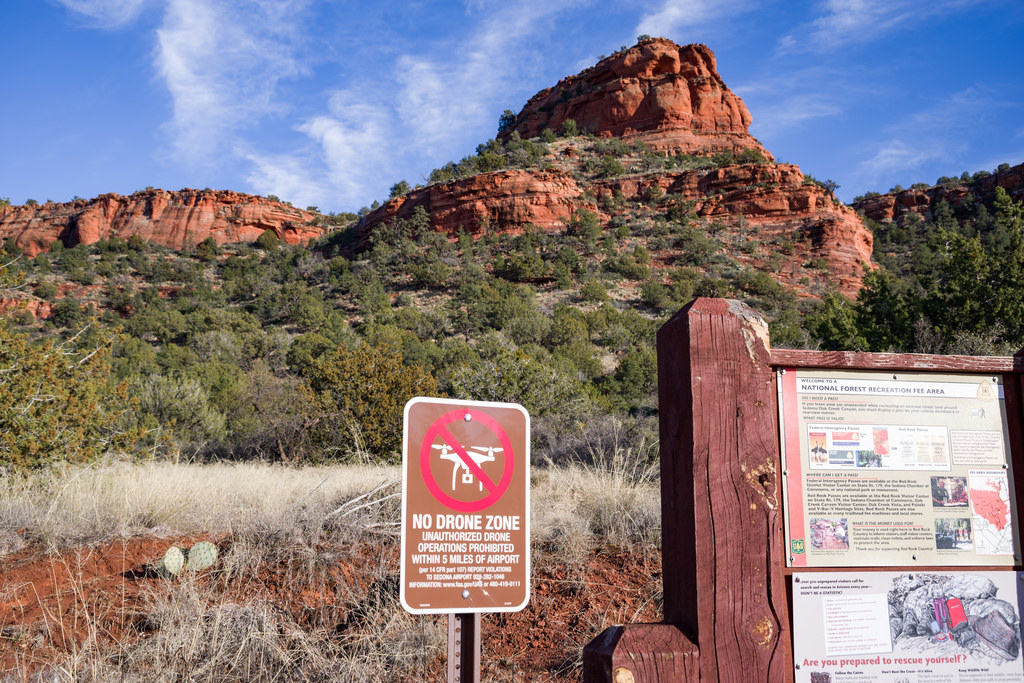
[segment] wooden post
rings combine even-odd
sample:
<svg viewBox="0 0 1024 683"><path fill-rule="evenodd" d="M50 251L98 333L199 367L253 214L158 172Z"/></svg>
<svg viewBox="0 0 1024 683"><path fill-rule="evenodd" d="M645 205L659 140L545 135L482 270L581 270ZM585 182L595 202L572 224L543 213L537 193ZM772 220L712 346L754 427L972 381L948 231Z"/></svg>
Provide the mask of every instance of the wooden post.
<svg viewBox="0 0 1024 683"><path fill-rule="evenodd" d="M697 648L674 626L667 624L633 624L609 627L584 648L583 675L584 681L607 683L640 683L649 681L696 682L700 680L698 665Z"/></svg>
<svg viewBox="0 0 1024 683"><path fill-rule="evenodd" d="M662 507L662 544L665 623L611 627L584 649L584 681L596 683L642 683L646 681L784 681L787 675L786 644L789 640L789 621L783 565L776 420L778 415L766 322L739 301L701 298L691 302L658 331L658 348Z"/></svg>
<svg viewBox="0 0 1024 683"><path fill-rule="evenodd" d="M783 681L786 673L785 643L789 640L788 606L782 568L781 512L778 471L777 400L773 384L767 325L753 310L738 301L700 298L690 303L657 332L658 351L662 506L662 542L665 622L677 625L698 647L701 681Z"/></svg>

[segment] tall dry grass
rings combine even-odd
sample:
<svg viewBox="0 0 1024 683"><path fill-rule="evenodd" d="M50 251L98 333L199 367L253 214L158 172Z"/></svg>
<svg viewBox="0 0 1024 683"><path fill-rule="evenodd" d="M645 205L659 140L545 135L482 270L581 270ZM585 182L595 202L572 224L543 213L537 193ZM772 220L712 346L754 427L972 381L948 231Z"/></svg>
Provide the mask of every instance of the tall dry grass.
<svg viewBox="0 0 1024 683"><path fill-rule="evenodd" d="M255 463L176 464L167 462L112 462L56 469L29 476L0 479L0 550L18 544L9 537L18 529L22 538L53 552L63 548L145 533L163 534L228 533L252 529L277 530L292 533L314 519L318 525L339 504L387 482L398 482L399 468L376 465L330 466L298 468Z"/></svg>
<svg viewBox="0 0 1024 683"><path fill-rule="evenodd" d="M223 552L215 571L152 584L136 612L120 618L131 625L115 644L104 645L104 614L86 614L93 636L53 661L12 672L6 680L107 681L364 681L433 680L442 676L445 644L444 619L408 615L398 605L397 552L399 469L371 464L298 468L254 463L193 464L108 462L0 480L0 568L8 555L25 546L55 555L65 550L135 536L217 535ZM660 502L656 466L656 445L649 423L603 420L547 440L532 474L532 541L536 568L566 565L574 592L587 593L587 562L596 548L626 549L632 553L649 553L659 545ZM581 645L611 622L599 615L584 633L574 634L565 670L577 674ZM501 680L518 680L513 669Z"/></svg>

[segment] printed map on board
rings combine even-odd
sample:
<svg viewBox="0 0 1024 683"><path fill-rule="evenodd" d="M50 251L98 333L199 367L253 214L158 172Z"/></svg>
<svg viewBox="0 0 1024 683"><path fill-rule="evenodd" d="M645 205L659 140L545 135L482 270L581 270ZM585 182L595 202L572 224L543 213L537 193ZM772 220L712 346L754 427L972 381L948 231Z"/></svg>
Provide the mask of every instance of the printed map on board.
<svg viewBox="0 0 1024 683"><path fill-rule="evenodd" d="M974 530L978 554L1000 555L1013 553L1013 541L1009 495L1008 480L1006 473L998 471L981 471L971 470L969 474L969 492L973 514Z"/></svg>

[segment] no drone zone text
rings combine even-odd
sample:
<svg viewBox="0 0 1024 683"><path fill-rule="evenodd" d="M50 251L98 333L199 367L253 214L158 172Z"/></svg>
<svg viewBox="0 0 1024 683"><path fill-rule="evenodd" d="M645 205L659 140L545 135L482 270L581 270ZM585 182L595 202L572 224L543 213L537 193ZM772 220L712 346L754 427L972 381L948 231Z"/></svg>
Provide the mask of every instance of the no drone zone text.
<svg viewBox="0 0 1024 683"><path fill-rule="evenodd" d="M402 514L401 599L403 607L411 613L460 613L522 610L529 601L529 416L522 407L514 404L444 400L420 397L407 403L403 451L403 509Z"/></svg>

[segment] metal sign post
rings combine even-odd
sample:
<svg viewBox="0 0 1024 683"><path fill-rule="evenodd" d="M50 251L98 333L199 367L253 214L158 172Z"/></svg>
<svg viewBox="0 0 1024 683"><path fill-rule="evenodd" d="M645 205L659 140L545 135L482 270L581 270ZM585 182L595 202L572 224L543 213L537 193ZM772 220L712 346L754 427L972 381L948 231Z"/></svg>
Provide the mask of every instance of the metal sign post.
<svg viewBox="0 0 1024 683"><path fill-rule="evenodd" d="M450 614L448 620L448 652L447 679L448 683L480 683L480 658L481 644L480 633L481 617L479 613L473 614Z"/></svg>
<svg viewBox="0 0 1024 683"><path fill-rule="evenodd" d="M480 645L480 612L516 612L528 605L530 589L529 448L529 415L517 404L450 400L420 397L406 403L403 442L403 488L400 566L400 597L403 608L412 614L449 614L448 681L479 681Z"/></svg>

